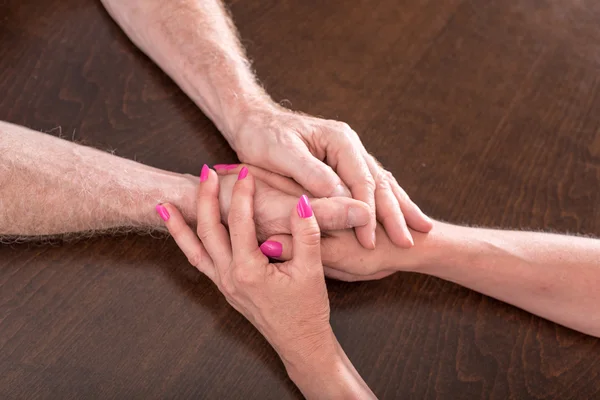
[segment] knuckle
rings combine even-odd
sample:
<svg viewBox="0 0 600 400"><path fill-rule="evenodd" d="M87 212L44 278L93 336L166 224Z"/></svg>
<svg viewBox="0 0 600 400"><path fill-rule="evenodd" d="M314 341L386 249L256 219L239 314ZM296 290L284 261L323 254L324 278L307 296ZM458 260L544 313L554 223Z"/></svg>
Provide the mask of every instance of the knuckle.
<svg viewBox="0 0 600 400"><path fill-rule="evenodd" d="M376 188L376 186L374 178L370 175L369 175L365 177L363 182L362 183L366 190L370 192L374 192Z"/></svg>
<svg viewBox="0 0 600 400"><path fill-rule="evenodd" d="M412 201L410 197L405 190L398 186L397 195L398 196L400 201L407 202Z"/></svg>
<svg viewBox="0 0 600 400"><path fill-rule="evenodd" d="M250 285L254 284L256 280L256 276L253 272L247 261L242 264L237 265L235 269L232 272L232 278L236 284L245 285Z"/></svg>
<svg viewBox="0 0 600 400"><path fill-rule="evenodd" d="M220 289L223 294L227 297L234 297L237 292L235 282L230 278L232 277L226 276L221 279L220 285Z"/></svg>
<svg viewBox="0 0 600 400"><path fill-rule="evenodd" d="M300 230L299 235L299 239L303 244L311 246L315 246L320 244L321 238L320 232L318 226L314 225L316 226L307 227Z"/></svg>
<svg viewBox="0 0 600 400"><path fill-rule="evenodd" d="M197 235L201 240L201 241L206 239L211 233L213 229L211 222L199 220L197 223L197 226L196 231Z"/></svg>
<svg viewBox="0 0 600 400"><path fill-rule="evenodd" d="M188 259L189 263L195 267L199 267L201 264L203 260L202 254L198 252L194 252L188 256Z"/></svg>

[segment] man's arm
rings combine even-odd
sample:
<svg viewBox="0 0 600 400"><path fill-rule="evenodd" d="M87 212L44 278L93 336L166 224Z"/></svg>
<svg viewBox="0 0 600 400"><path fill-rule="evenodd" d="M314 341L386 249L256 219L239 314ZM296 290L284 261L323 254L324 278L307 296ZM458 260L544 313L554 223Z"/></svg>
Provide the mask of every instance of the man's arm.
<svg viewBox="0 0 600 400"><path fill-rule="evenodd" d="M187 220L193 221L195 217L195 186L193 177L164 171L88 147L80 145L5 122L0 122L0 236L19 236L59 235L75 232L103 231L121 228L146 230L151 229L164 229L154 209L157 203L172 201L180 207Z"/></svg>
<svg viewBox="0 0 600 400"><path fill-rule="evenodd" d="M215 124L236 151L233 134L238 128L239 119L254 105L268 106L269 98L262 88L257 82L237 36L237 31L220 0L133 0L129 1L115 0L101 0L107 10L134 43L160 66L203 111Z"/></svg>
<svg viewBox="0 0 600 400"><path fill-rule="evenodd" d="M291 177L316 197L350 196L369 205L371 213L368 223L355 229L360 243L367 248L375 248L375 228L377 219L384 225L393 242L402 247L410 247L413 243L408 226L421 232L428 232L432 225L431 221L408 196L393 177L365 149L358 135L346 123L312 117L287 110L275 103L258 84L237 36L237 31L220 0L102 0L107 10L135 44L159 65L205 113L219 129L242 161Z"/></svg>
<svg viewBox="0 0 600 400"><path fill-rule="evenodd" d="M174 204L180 209L188 222L193 223L196 217L195 197L198 177L169 172L151 167L104 152L4 122L0 122L0 237L15 236L20 238L74 233L104 231L118 229L147 231L164 228L154 210L157 204L167 202ZM257 231L262 238L278 233L289 233L289 212L296 204L298 193L302 194L302 188L295 184L273 174L265 174L256 187L256 213ZM365 225L370 217L367 204L348 198L313 199L315 216L323 229L332 230ZM231 191L236 176L221 176L222 215L227 218ZM283 186L277 183L283 180Z"/></svg>

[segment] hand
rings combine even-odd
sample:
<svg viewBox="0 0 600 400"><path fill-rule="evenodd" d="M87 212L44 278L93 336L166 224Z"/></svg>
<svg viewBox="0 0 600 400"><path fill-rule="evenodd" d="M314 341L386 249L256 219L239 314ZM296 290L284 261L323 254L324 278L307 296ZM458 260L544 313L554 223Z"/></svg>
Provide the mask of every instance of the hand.
<svg viewBox="0 0 600 400"><path fill-rule="evenodd" d="M411 200L389 172L385 170L365 149L356 133L345 123L302 115L270 104L246 112L240 121L232 142L240 160L292 178L316 197L349 196L368 204L371 211L369 223L356 229L356 234L363 247L374 249L376 219L381 222L393 243L401 247L411 247L414 241L407 226L422 232L428 232L432 226L431 221Z"/></svg>
<svg viewBox="0 0 600 400"><path fill-rule="evenodd" d="M303 193L302 188L290 179L253 167L248 167L255 177L256 190L254 199L255 209L255 221L258 240L263 241L270 236L280 234L291 234L290 226L289 210L295 207L297 200ZM367 224L369 219L369 208L365 203L349 198L326 198L322 199L311 199L311 204L319 226L324 230L334 230L350 228ZM196 197L198 178L191 175L182 175L185 179L179 183L177 188L182 194L177 197L178 201L172 203L182 212L188 223L194 225L196 221ZM220 187L219 202L223 221L226 225L231 201L232 190L241 166L235 166L235 175L225 175L220 177ZM277 255L277 248L271 248L271 255ZM208 167L204 170L208 173ZM173 189L174 194L178 191Z"/></svg>
<svg viewBox="0 0 600 400"><path fill-rule="evenodd" d="M302 188L289 179L279 175L260 170L259 176L252 174L256 177L255 184L256 190L254 198L254 215L258 240L263 241L270 236L278 234L287 234L291 233L289 211L296 206L297 200L303 193ZM343 229L366 225L369 220L369 207L365 204L353 198L334 198L310 199L313 210L321 229L325 231ZM232 191L237 179L237 173L234 175L220 176L220 192L219 199L221 214L225 223L229 213ZM241 166L235 170L239 172Z"/></svg>
<svg viewBox="0 0 600 400"><path fill-rule="evenodd" d="M330 278L346 281L360 281L381 279L399 271L418 271L419 267L424 264L424 257L423 243L427 238L427 234L413 232L415 239L415 246L409 249L400 248L394 245L386 234L382 226L378 224L377 230L378 244L376 250L368 250L361 246L353 232L349 230L341 230L329 232L321 239L321 254L325 275ZM265 252L269 256L278 260L289 260L293 251L293 243L289 235L275 235L267 240L260 248L265 249L278 248L280 256L275 257Z"/></svg>
<svg viewBox="0 0 600 400"><path fill-rule="evenodd" d="M169 204L157 205L157 210L166 221L167 228L190 262L214 282L232 306L246 317L265 336L288 366L302 364L308 359L327 352L337 353L337 344L329 323L330 310L320 257L320 231L307 196L302 196L293 209L290 217L294 254L290 261L272 265L259 249L253 220L254 210L255 181L244 168L234 186L229 215L229 235L221 220L218 201L219 189L219 180L214 170L202 175L197 197L197 236L185 222L178 209Z"/></svg>
<svg viewBox="0 0 600 400"><path fill-rule="evenodd" d="M423 248L430 235L419 232L413 232L416 244L412 249L403 249L396 246L387 235L383 227L377 224L378 246L374 251L366 249L360 245L354 233L349 230L332 230L325 233L321 241L321 254L326 276L339 280L350 281L381 279L398 271L415 271L426 262L427 251ZM254 166L245 165L255 178L268 183L272 190L276 191L280 197L284 193L293 198L302 194L303 190L300 186L290 179ZM264 254L278 260L289 260L293 251L293 245L291 236L282 234L269 237L260 247ZM222 177L235 178L244 165L222 165L214 167ZM221 196L228 196L228 190L221 190ZM344 215L343 211L338 211L340 215Z"/></svg>

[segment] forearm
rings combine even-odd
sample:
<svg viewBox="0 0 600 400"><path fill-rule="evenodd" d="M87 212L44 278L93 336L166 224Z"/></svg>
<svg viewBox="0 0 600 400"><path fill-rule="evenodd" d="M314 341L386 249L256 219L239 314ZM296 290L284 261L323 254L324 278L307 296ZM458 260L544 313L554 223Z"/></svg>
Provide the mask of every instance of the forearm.
<svg viewBox="0 0 600 400"><path fill-rule="evenodd" d="M150 229L163 229L162 224L154 209L156 204L167 201L177 205L191 221L195 213L192 208L196 185L184 175L162 171L139 163L8 123L0 121L0 236L24 236L57 235L74 232L105 231L119 228Z"/></svg>
<svg viewBox="0 0 600 400"><path fill-rule="evenodd" d="M433 231L427 236L422 237L419 244L424 253L428 253L427 260L417 271L451 281L524 309L532 313L579 331L600 337L600 316L597 311L600 300L600 240L578 237L530 232L507 231L459 227L437 222Z"/></svg>
<svg viewBox="0 0 600 400"><path fill-rule="evenodd" d="M134 0L130 1L110 0L102 0L108 11L136 45L157 63L212 120L234 148L233 136L240 118L249 108L260 105L265 106L270 103L266 94L257 82L237 36L237 31L220 0L175 0L166 2L161 0Z"/></svg>
<svg viewBox="0 0 600 400"><path fill-rule="evenodd" d="M376 397L356 370L332 332L331 339L308 357L300 357L296 358L282 357L289 376L307 399L371 399Z"/></svg>

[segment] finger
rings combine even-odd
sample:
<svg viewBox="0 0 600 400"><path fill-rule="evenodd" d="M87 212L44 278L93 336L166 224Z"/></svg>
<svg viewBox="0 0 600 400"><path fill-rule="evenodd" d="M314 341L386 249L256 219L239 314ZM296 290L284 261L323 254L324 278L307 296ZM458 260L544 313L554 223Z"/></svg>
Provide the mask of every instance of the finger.
<svg viewBox="0 0 600 400"><path fill-rule="evenodd" d="M377 179L375 196L377 207L377 218L383 225L388 236L395 245L404 248L409 248L413 246L414 242L411 234L406 224L405 218L403 214L398 201L392 190L388 179L381 174L384 170L380 169L380 175Z"/></svg>
<svg viewBox="0 0 600 400"><path fill-rule="evenodd" d="M292 235L275 235L268 238L260 247L261 252L268 257L274 259L281 261L287 261L293 259L294 249L294 240ZM320 247L322 264L329 267L339 267L339 263L341 246L348 243L342 243L336 238L321 237L321 243ZM353 234L353 238L352 245L359 246L359 244Z"/></svg>
<svg viewBox="0 0 600 400"><path fill-rule="evenodd" d="M204 165L202 169L201 178L197 195L197 234L214 263L216 268L223 271L229 267L232 259L231 246L228 233L221 221L218 197L219 193L219 178L215 172Z"/></svg>
<svg viewBox="0 0 600 400"><path fill-rule="evenodd" d="M234 260L238 264L242 264L248 260L249 256L258 254L258 245L256 235L256 230L254 220L254 201L255 183L247 168L243 167L240 171L237 182L235 183L232 194L231 207L229 214L228 221L231 239Z"/></svg>
<svg viewBox="0 0 600 400"><path fill-rule="evenodd" d="M346 281L356 281L380 279L394 273L396 271L379 271L373 274L369 275L352 274L344 271L345 266L332 267L332 265L338 265L339 263L333 261L335 247L337 246L335 241L340 242L335 238L321 238L321 242L322 262L324 266L325 275L331 278ZM267 257L282 261L286 261L292 259L293 245L293 240L291 235L277 235L270 238L260 246L261 250ZM359 245L357 241L354 245Z"/></svg>
<svg viewBox="0 0 600 400"><path fill-rule="evenodd" d="M196 235L187 224L178 209L174 206L167 203L156 205L156 211L165 222L166 227L178 246L186 256L189 262L201 272L214 281L214 276L215 272L213 262Z"/></svg>
<svg viewBox="0 0 600 400"><path fill-rule="evenodd" d="M366 160L373 176L375 176L376 186L376 190L375 195L377 207L377 220L382 223L388 236L396 246L404 248L410 248L415 244L407 225L399 200L392 189L392 185L399 187L394 177L380 165L372 155L365 153Z"/></svg>
<svg viewBox="0 0 600 400"><path fill-rule="evenodd" d="M290 235L277 235L270 237L264 242L260 245L260 249L263 254L268 257L274 259L282 261L287 261L292 259L293 253L293 237Z"/></svg>
<svg viewBox="0 0 600 400"><path fill-rule="evenodd" d="M392 188L393 192L399 203L407 223L413 229L427 234L433 227L433 221L425 214L421 210L410 198L404 190L394 181Z"/></svg>
<svg viewBox="0 0 600 400"><path fill-rule="evenodd" d="M306 146L294 149L291 155L288 153L275 155L276 159L273 163L284 167L279 172L290 177L316 197L352 197L350 192L342 180L329 165L324 163L312 155Z"/></svg>
<svg viewBox="0 0 600 400"><path fill-rule="evenodd" d="M317 268L322 270L320 245L321 241L319 226L313 213L310 201L306 195L300 197L296 207L292 210L291 221L291 229L293 240L293 259L294 265L299 265L307 269Z"/></svg>
<svg viewBox="0 0 600 400"><path fill-rule="evenodd" d="M325 276L329 278L349 282L363 281L372 280L378 280L393 274L395 271L380 271L374 274L370 275L358 275L349 273L335 269L326 267L324 269Z"/></svg>
<svg viewBox="0 0 600 400"><path fill-rule="evenodd" d="M375 193L375 185L374 180L363 154L364 148L355 133L348 127L349 133L340 133L336 130L336 135L331 135L331 140L336 142L330 142L328 146L336 148L327 151L336 155L332 159L332 165L350 190L354 199L362 201L368 205L371 211L371 217L369 223L363 227L356 228L356 234L359 241L365 248L374 249L375 245L376 212Z"/></svg>
<svg viewBox="0 0 600 400"><path fill-rule="evenodd" d="M246 164L220 164L223 166L216 170L219 175L226 175L239 174L240 169L244 166L248 168L250 174L257 180L263 181L270 186L292 196L298 197L307 192L302 187L293 180L277 173L273 172L254 166ZM214 168L218 168L216 164Z"/></svg>
<svg viewBox="0 0 600 400"><path fill-rule="evenodd" d="M329 198L309 199L319 226L323 230L337 230L358 227L367 225L370 221L371 211L367 204L350 198L340 197Z"/></svg>

